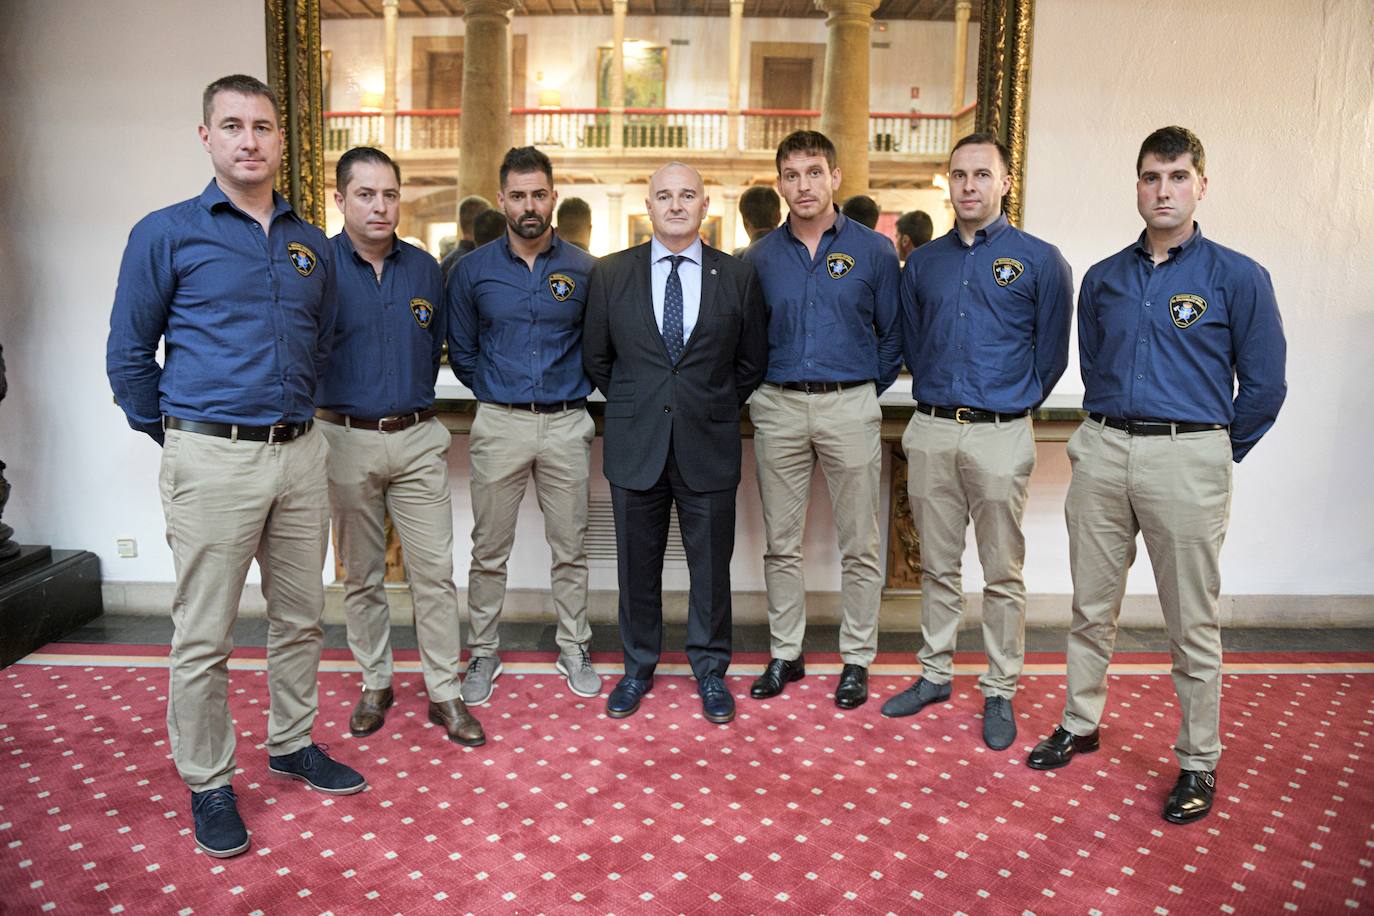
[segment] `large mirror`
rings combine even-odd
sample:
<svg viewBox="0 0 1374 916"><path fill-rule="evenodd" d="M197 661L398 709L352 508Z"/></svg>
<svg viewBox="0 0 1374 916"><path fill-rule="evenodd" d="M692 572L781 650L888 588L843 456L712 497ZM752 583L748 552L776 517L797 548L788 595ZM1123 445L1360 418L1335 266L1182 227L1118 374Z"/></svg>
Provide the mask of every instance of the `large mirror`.
<svg viewBox="0 0 1374 916"><path fill-rule="evenodd" d="M456 210L463 184L459 162L465 136L462 108L465 73L474 111L480 97L502 98L509 119L496 146L537 144L554 159L562 195L586 199L593 213L593 252L602 253L628 245L642 209L642 184L656 163L677 157L702 167L720 224L716 242L730 248L749 241L734 211L744 188L772 180L772 151L781 136L798 127L818 127L839 138L846 176L842 197L865 192L880 204L879 230L895 237L897 216L918 207L932 214L937 234L953 222L943 194L943 169L951 143L975 128L997 132L1011 146L1018 180L1008 201L1009 216L1019 222L1033 0L684 0L668 16L649 0L267 0L270 73L285 102L291 149L281 183L298 207L332 232L337 230L331 200L333 162L351 145L379 145L400 161L405 175L401 233L440 257L457 236ZM481 46L464 47L479 37L499 43L508 67L473 67ZM851 112L854 89L846 80L868 73L868 112Z"/></svg>

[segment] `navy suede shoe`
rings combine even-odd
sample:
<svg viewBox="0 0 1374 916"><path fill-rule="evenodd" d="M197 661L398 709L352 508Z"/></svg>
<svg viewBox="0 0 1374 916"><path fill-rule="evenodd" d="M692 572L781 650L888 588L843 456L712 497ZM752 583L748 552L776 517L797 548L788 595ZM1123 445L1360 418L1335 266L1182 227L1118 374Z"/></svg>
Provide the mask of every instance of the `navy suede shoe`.
<svg viewBox="0 0 1374 916"><path fill-rule="evenodd" d="M312 744L292 754L269 757L269 770L274 774L304 781L317 790L330 794L347 795L363 791L367 786L366 780L358 773L349 767L333 760L325 753L326 748Z"/></svg>
<svg viewBox="0 0 1374 916"><path fill-rule="evenodd" d="M735 706L734 699L727 688L723 679L718 675L709 675L700 679L698 688L703 708L703 716L710 722L722 724L732 721L735 715Z"/></svg>
<svg viewBox="0 0 1374 916"><path fill-rule="evenodd" d="M249 848L250 842L246 828L237 811L235 794L230 787L226 786L201 792L191 792L191 802L196 843L205 853L217 858L228 858L242 853Z"/></svg>
<svg viewBox="0 0 1374 916"><path fill-rule="evenodd" d="M622 677L608 697L606 712L610 718L625 718L636 712L644 695L653 689L653 678L639 679L627 675Z"/></svg>

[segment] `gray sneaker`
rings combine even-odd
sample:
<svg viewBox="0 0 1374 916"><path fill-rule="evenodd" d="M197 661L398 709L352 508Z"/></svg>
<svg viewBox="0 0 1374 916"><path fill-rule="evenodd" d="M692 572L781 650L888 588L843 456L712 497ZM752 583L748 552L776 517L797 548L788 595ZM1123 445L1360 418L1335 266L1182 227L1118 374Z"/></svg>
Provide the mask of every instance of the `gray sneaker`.
<svg viewBox="0 0 1374 916"><path fill-rule="evenodd" d="M490 698L494 690L494 682L503 670L499 656L474 656L470 660L460 688L460 696L467 706L478 706L486 703Z"/></svg>
<svg viewBox="0 0 1374 916"><path fill-rule="evenodd" d="M601 688L601 679L592 664L587 646L581 645L572 651L560 654L556 664L557 669L566 677L569 689L578 696L587 698L600 696Z"/></svg>
<svg viewBox="0 0 1374 916"><path fill-rule="evenodd" d="M983 716L983 738L989 748L1000 751L1009 747L1015 740L1017 733L1011 699L1002 697L990 696L985 699L985 706Z"/></svg>
<svg viewBox="0 0 1374 916"><path fill-rule="evenodd" d="M951 696L952 689L950 683L936 684L921 677L916 682L899 694L886 700L880 712L885 717L903 717L913 715L929 704L946 700Z"/></svg>

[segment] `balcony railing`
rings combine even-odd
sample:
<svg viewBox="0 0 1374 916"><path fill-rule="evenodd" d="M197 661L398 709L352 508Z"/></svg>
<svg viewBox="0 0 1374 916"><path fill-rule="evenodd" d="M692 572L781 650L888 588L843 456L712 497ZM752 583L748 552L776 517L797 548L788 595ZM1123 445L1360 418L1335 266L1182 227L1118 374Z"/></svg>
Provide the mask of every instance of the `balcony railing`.
<svg viewBox="0 0 1374 916"><path fill-rule="evenodd" d="M791 131L817 128L820 118L818 110L743 109L735 125L726 110L627 109L623 115L621 145L625 150L698 151L723 151L734 146L744 152L770 152ZM511 109L512 143L550 149L608 150L612 145L610 111L603 108L579 109ZM955 114L870 113L869 117L869 151L876 153L935 156L947 154L954 138L971 129L973 105ZM456 152L460 146L460 109L397 111L395 121L395 150L401 152ZM326 112L325 117L325 149L336 154L359 145L381 145L386 117L379 112ZM732 145L732 130L738 132Z"/></svg>

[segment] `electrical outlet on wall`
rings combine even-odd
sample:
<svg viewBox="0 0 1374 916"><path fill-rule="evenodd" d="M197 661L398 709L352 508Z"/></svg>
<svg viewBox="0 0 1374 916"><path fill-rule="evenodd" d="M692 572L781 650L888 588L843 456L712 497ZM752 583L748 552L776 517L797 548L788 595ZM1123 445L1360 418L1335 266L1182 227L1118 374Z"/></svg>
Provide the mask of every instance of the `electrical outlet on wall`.
<svg viewBox="0 0 1374 916"><path fill-rule="evenodd" d="M122 558L133 558L138 556L138 548L136 539L132 537L119 537L116 543L117 551L117 555Z"/></svg>

